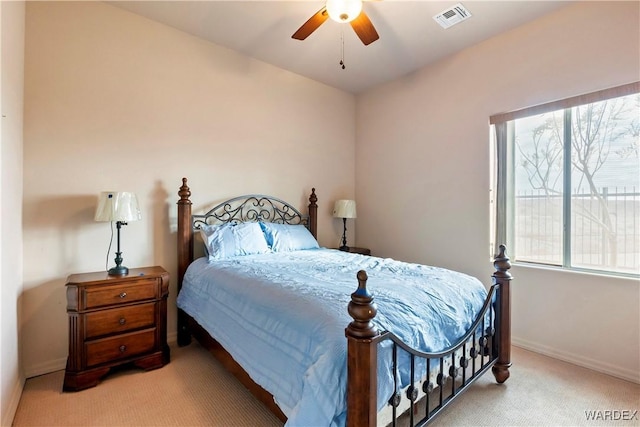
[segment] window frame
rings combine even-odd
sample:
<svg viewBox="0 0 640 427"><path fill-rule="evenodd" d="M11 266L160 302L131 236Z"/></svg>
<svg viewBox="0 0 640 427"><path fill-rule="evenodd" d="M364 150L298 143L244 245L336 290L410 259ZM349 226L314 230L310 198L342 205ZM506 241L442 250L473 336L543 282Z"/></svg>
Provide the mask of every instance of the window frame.
<svg viewBox="0 0 640 427"><path fill-rule="evenodd" d="M604 101L611 99L640 93L640 80L631 83L526 108L490 116L489 122L492 129L493 173L492 205L493 209L492 227L493 231L491 246L492 251L500 244L507 242L514 242L515 232L514 194L508 194L515 190L513 169L514 165L515 150L511 149L506 142L509 132L514 132L514 121L520 119L560 110L564 111L563 174L563 208L562 259L560 264L555 264L530 261L515 261L532 266L603 275L638 278L640 274L572 266L571 253L573 239L571 223L571 197L565 197L571 194L571 143L564 143L571 140L571 112L573 107ZM498 133L503 137L497 138ZM513 251L517 254L517 247Z"/></svg>

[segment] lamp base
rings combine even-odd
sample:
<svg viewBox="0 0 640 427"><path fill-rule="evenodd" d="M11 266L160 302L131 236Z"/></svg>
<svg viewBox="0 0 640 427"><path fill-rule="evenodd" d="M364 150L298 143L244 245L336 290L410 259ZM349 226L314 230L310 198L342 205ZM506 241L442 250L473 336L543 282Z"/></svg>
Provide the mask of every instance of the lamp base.
<svg viewBox="0 0 640 427"><path fill-rule="evenodd" d="M339 247L339 250L349 252L350 248L349 246L344 245Z"/></svg>
<svg viewBox="0 0 640 427"><path fill-rule="evenodd" d="M116 276L127 275L129 271L128 267L123 266L119 265L108 270L108 274L112 276Z"/></svg>
<svg viewBox="0 0 640 427"><path fill-rule="evenodd" d="M120 235L119 231L120 229L120 225L126 225L126 223L117 222L118 236L118 248L116 254L115 260L116 266L108 270L108 274L114 276L118 276L127 275L130 270L126 267L121 265L123 260L122 256L122 252L120 250Z"/></svg>

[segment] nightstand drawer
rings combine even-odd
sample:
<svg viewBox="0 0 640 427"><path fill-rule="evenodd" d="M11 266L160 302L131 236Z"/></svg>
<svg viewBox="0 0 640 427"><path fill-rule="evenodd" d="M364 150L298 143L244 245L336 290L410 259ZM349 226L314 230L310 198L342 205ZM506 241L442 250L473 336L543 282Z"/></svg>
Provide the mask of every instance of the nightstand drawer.
<svg viewBox="0 0 640 427"><path fill-rule="evenodd" d="M154 350L155 345L155 328L148 330L115 336L110 338L101 339L85 343L87 362L88 367L97 365L103 363L134 356Z"/></svg>
<svg viewBox="0 0 640 427"><path fill-rule="evenodd" d="M93 338L110 334L117 333L154 326L155 320L156 303L148 303L139 305L116 308L94 312L86 314L85 321L86 323L85 328L86 334L85 338Z"/></svg>
<svg viewBox="0 0 640 427"><path fill-rule="evenodd" d="M83 289L83 295L85 303L85 308L89 309L111 305L147 300L156 298L158 286L156 279L140 279L142 280L129 281L125 284Z"/></svg>

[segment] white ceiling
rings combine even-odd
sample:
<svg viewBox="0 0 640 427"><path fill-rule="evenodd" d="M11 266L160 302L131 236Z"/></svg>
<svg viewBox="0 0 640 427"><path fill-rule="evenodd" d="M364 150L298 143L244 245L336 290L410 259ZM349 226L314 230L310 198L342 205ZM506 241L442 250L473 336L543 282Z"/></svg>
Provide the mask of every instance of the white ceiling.
<svg viewBox="0 0 640 427"><path fill-rule="evenodd" d="M493 1L461 0L462 5L471 13L472 17L445 30L432 17L455 5L459 1L403 1L399 0L365 1L364 9L381 38L368 46L362 44L349 24L339 24L329 19L304 41L292 39L291 35L312 15L324 6L324 1L309 0L299 1L236 1L114 1L108 3L173 27L260 60L348 92L357 93L376 85L410 73L426 65L500 33L535 19L569 3L568 1ZM345 70L340 67L342 36L344 41Z"/></svg>

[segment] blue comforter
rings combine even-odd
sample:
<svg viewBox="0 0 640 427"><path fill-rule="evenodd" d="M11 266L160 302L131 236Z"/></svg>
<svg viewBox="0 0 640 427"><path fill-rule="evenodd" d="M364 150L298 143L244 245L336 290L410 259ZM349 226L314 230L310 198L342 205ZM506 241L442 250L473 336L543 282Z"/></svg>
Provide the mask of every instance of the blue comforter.
<svg viewBox="0 0 640 427"><path fill-rule="evenodd" d="M346 340L344 331L351 319L347 312L350 295L357 287L357 270L365 269L369 277L367 287L373 295L378 308L375 323L379 329L391 331L411 347L424 351L439 351L448 347L466 332L481 309L486 296L486 288L476 279L464 274L444 269L325 249L315 249L290 252L243 256L210 262L205 257L194 261L187 270L177 302L178 306L189 314L219 342L247 372L255 382L271 393L288 420L287 426L343 426L346 414ZM392 374L383 372L388 360L379 362L378 397L379 407L383 407L394 389ZM407 375L399 374L403 381L407 381Z"/></svg>

